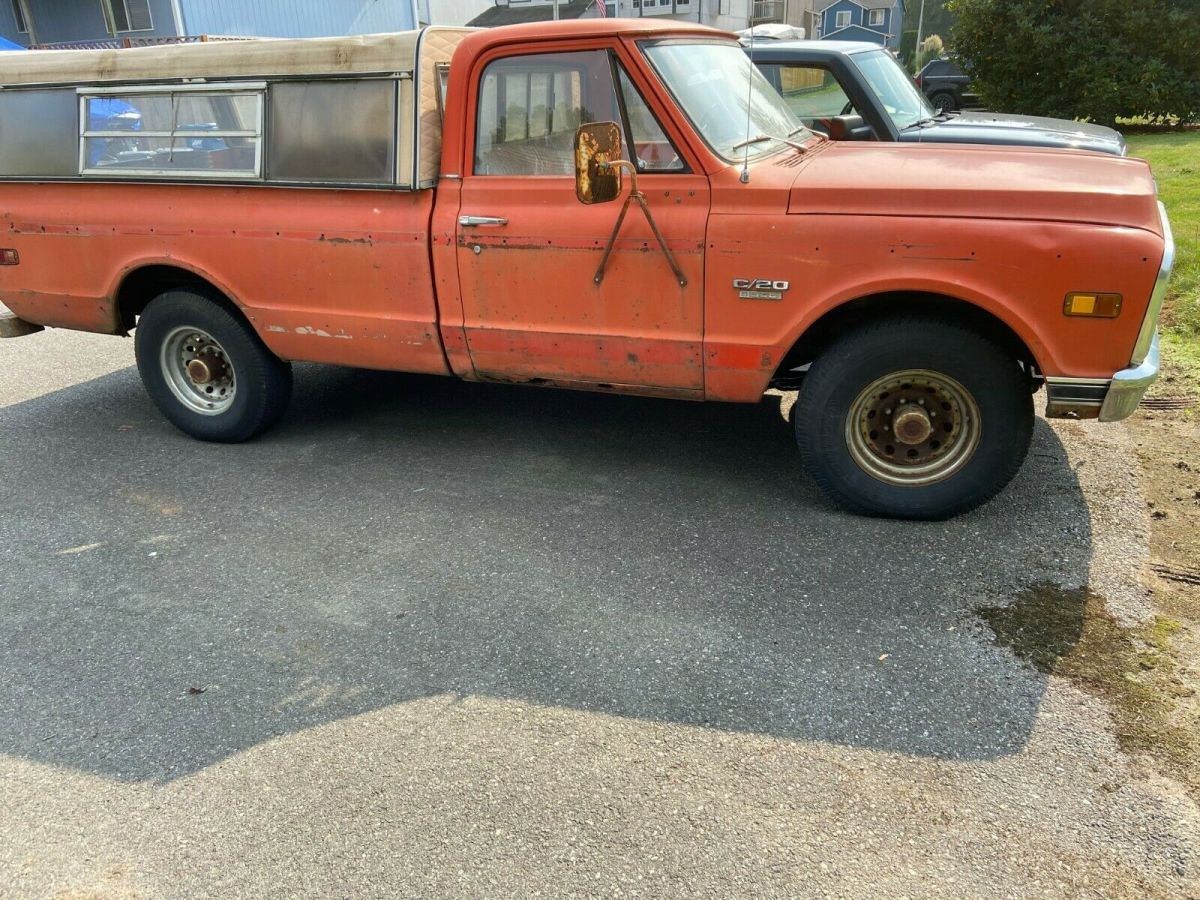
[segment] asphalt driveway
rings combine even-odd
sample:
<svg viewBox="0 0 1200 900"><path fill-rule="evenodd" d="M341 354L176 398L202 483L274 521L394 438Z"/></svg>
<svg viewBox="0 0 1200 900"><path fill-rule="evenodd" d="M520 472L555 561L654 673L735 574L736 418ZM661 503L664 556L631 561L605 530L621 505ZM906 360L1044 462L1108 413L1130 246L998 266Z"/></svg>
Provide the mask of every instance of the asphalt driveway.
<svg viewBox="0 0 1200 900"><path fill-rule="evenodd" d="M918 524L859 519L829 510L802 472L777 400L748 408L477 385L421 377L299 366L292 413L267 437L243 446L202 445L176 432L153 410L130 366L131 341L52 333L0 344L0 819L0 895L33 896L701 894L974 895L1183 894L1196 889L1198 828L1195 806L1118 752L1104 705L997 648L976 609L1007 602L1030 584L1089 585L1136 617L1145 524L1118 431L1038 423L1030 460L1009 490L986 508L948 523Z"/></svg>

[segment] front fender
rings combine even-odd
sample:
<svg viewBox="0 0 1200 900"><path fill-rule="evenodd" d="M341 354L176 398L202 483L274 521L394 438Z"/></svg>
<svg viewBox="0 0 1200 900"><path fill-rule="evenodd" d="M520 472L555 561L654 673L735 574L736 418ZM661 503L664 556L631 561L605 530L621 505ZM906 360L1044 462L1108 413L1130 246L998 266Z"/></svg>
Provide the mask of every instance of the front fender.
<svg viewBox="0 0 1200 900"><path fill-rule="evenodd" d="M850 301L876 295L926 294L949 298L984 310L1006 324L1021 339L1044 374L1083 377L1113 372L1127 364L1156 276L1163 245L1161 236L1135 228L1053 222L922 217L801 215L714 215L710 221L706 277L705 341L706 393L716 399L751 400L760 395L789 349L822 317ZM1071 291L1115 291L1126 299L1117 319L1066 318L1062 313L1063 298ZM760 278L790 282L781 300L742 299L733 285L734 278Z"/></svg>

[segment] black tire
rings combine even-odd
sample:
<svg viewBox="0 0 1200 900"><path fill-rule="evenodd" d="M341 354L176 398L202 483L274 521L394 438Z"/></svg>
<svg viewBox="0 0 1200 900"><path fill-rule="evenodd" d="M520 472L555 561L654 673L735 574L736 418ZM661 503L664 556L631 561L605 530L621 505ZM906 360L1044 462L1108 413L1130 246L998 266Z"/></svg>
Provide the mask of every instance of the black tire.
<svg viewBox="0 0 1200 900"><path fill-rule="evenodd" d="M944 519L982 505L1003 489L1018 471L1027 454L1033 428L1033 404L1028 377L1011 354L971 329L934 318L915 317L880 320L841 336L813 362L799 392L794 415L795 432L804 465L823 492L838 506L856 513L902 519ZM877 403L880 421L898 425L901 409L915 409L901 387L893 389L893 400L879 400L895 373L920 373L912 395L932 398L917 414L943 408L929 386L944 383L960 390L965 412L973 403L978 415L960 415L957 404L939 420L925 415L924 423L933 425L930 444L937 449L938 425L951 429L947 419L960 418L963 423L942 449L946 456L940 461L932 457L930 474L919 476L903 457L908 445L894 440L892 448L879 448L889 437L872 430ZM895 483L888 478L942 478L928 483ZM867 465L886 470L882 476L870 473ZM887 449L897 452L895 457L882 456Z"/></svg>
<svg viewBox="0 0 1200 900"><path fill-rule="evenodd" d="M248 440L274 425L286 410L292 389L291 366L271 353L256 334L223 298L195 289L177 289L163 293L149 303L138 320L135 335L135 351L139 372L149 396L165 417L186 434L202 440L233 443ZM216 375L207 384L197 384L188 374L183 361L195 350L202 350ZM192 341L185 332L194 329L203 342ZM178 355L169 352L171 347L202 343L202 346L180 346ZM215 393L210 403L203 394L204 389ZM197 409L208 406L206 413Z"/></svg>
<svg viewBox="0 0 1200 900"><path fill-rule="evenodd" d="M948 113L957 111L959 107L957 99L953 93L945 92L940 92L933 94L930 98L930 102L937 113Z"/></svg>

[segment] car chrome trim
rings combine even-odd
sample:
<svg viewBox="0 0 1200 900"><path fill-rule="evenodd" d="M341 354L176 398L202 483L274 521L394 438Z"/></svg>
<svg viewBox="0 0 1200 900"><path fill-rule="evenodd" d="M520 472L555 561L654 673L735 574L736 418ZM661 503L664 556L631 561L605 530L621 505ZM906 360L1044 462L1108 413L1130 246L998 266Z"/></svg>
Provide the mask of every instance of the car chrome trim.
<svg viewBox="0 0 1200 900"><path fill-rule="evenodd" d="M1138 365L1116 373L1102 405L1099 417L1104 422L1118 421L1127 417L1136 409L1146 391L1158 379L1160 366L1160 348L1158 335L1156 331L1152 333L1149 350L1143 361Z"/></svg>
<svg viewBox="0 0 1200 900"><path fill-rule="evenodd" d="M1130 361L1131 366L1137 367L1146 359L1157 336L1157 325L1168 287L1176 256L1176 248L1171 227L1164 203L1158 203L1165 244L1164 252L1157 280Z"/></svg>
<svg viewBox="0 0 1200 900"><path fill-rule="evenodd" d="M1111 384L1111 379L1060 377L1046 377L1045 382L1047 392L1046 413L1047 418L1090 419L1098 418L1102 404Z"/></svg>

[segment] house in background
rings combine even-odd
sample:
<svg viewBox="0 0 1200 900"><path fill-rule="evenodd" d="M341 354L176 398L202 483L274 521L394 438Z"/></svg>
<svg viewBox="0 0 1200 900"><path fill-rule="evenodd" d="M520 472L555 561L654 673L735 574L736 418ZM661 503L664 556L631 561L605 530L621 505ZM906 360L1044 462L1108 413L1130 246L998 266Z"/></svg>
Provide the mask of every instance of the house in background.
<svg viewBox="0 0 1200 900"><path fill-rule="evenodd" d="M904 0L826 0L819 13L818 31L812 36L824 39L873 42L894 50L899 50L902 31L905 5Z"/></svg>
<svg viewBox="0 0 1200 900"><path fill-rule="evenodd" d="M652 17L697 22L724 30L739 31L760 24L785 24L804 29L805 35L812 35L818 19L814 4L818 0L601 0L558 0L557 18L588 18L602 16L613 18ZM486 9L473 18L459 21L445 15L453 5L471 0L427 0L432 5L433 21L439 24L465 24L488 27L523 22L551 20L555 17L555 0L488 0Z"/></svg>
<svg viewBox="0 0 1200 900"><path fill-rule="evenodd" d="M96 46L146 43L205 35L222 36L304 37L412 30L418 24L417 0L221 0L0 0L0 35L23 45L82 44Z"/></svg>
<svg viewBox="0 0 1200 900"><path fill-rule="evenodd" d="M763 24L784 24L803 29L806 36L816 36L822 18L814 6L822 0L557 0L470 0L0 0L0 36L26 46L124 46L211 37L301 37L342 35L409 30L421 24L489 26L554 19L556 4L558 17L654 17L697 22L732 32ZM890 10L885 21L892 22Z"/></svg>

